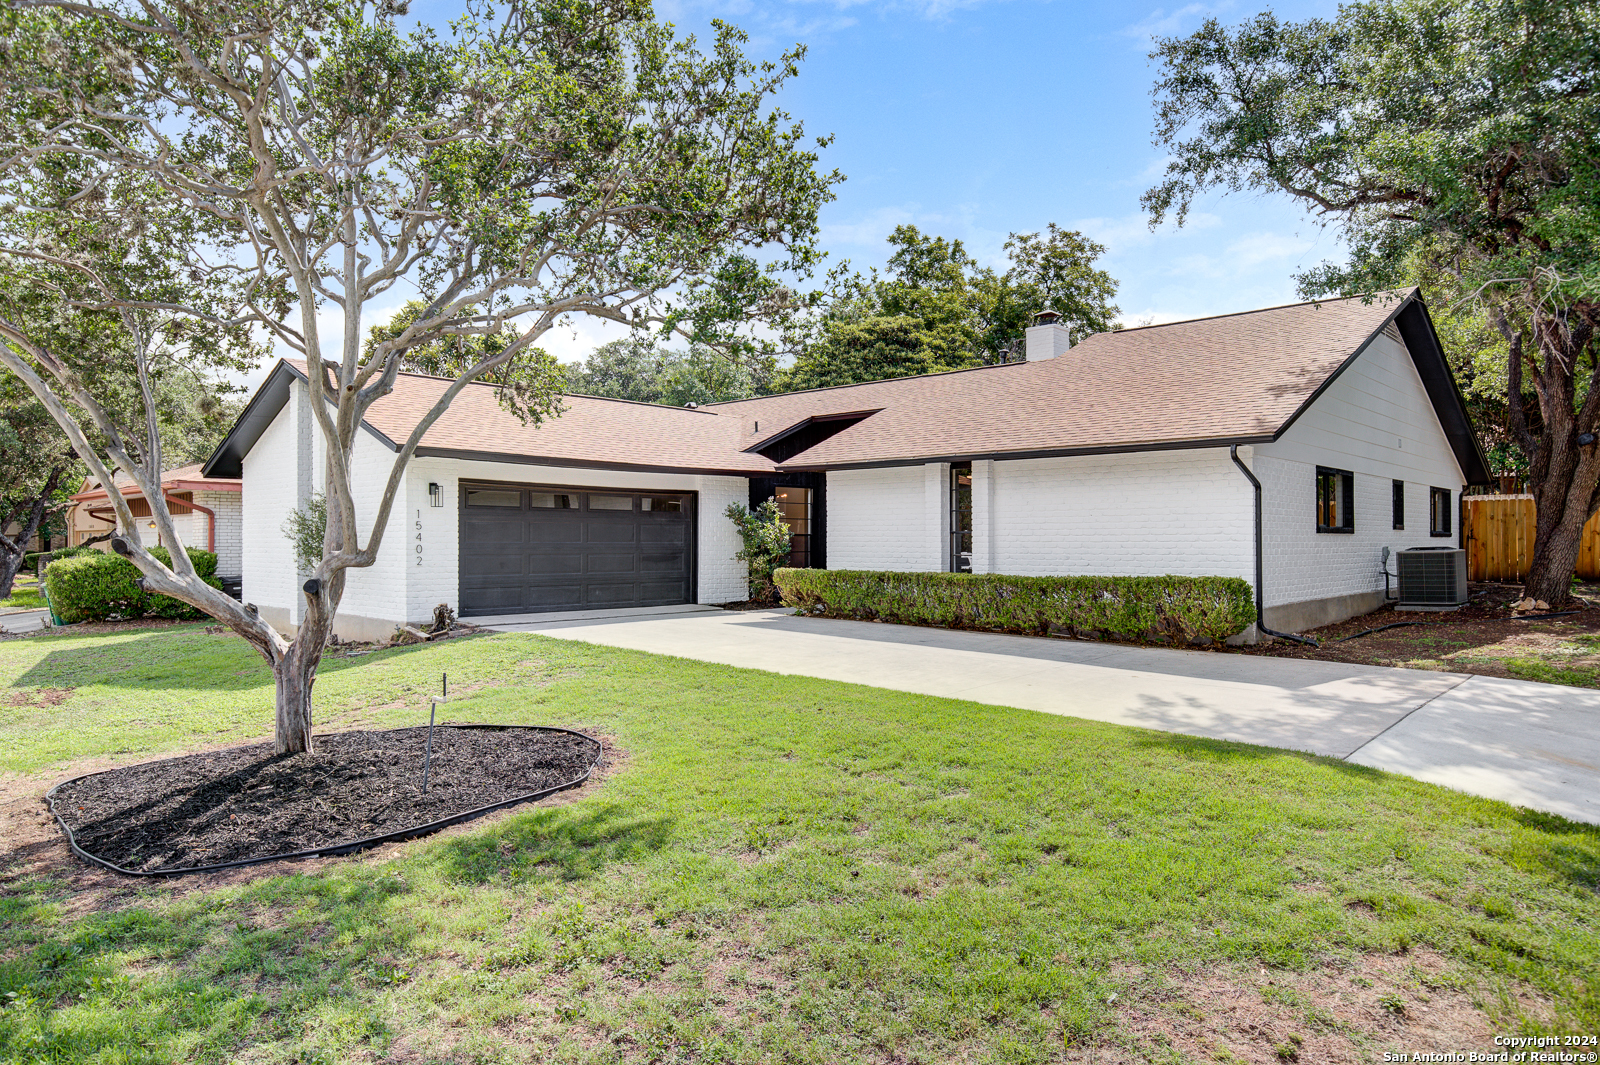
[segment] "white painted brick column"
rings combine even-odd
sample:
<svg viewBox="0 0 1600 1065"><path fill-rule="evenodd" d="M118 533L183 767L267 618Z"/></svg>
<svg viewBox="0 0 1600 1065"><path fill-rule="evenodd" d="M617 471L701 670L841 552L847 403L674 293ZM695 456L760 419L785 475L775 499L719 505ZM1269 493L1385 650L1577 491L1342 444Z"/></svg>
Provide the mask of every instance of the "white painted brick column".
<svg viewBox="0 0 1600 1065"><path fill-rule="evenodd" d="M949 541L948 522L950 463L930 463L925 465L925 500L923 526L926 538L923 551L929 562L928 568L936 572L949 569Z"/></svg>
<svg viewBox="0 0 1600 1065"><path fill-rule="evenodd" d="M993 562L994 527L993 521L994 460L973 460L972 465L972 546L971 569L973 573L994 573Z"/></svg>

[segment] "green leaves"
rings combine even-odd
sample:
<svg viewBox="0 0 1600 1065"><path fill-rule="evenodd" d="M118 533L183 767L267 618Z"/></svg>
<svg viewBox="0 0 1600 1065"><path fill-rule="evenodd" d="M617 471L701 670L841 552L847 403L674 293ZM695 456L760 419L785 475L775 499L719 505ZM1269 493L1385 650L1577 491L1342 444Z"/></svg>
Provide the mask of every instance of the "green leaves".
<svg viewBox="0 0 1600 1065"><path fill-rule="evenodd" d="M924 234L912 225L899 225L887 240L893 247L884 276L841 278L837 295L816 327L811 343L780 381L781 390L815 388L953 370L1019 357L1024 334L1037 311L1052 307L1077 334L1110 330L1118 308L1112 303L1118 283L1092 264L1106 249L1075 231L1062 230L1052 222L1043 233L1011 233L1005 246L1012 266L1003 274L977 263L960 241Z"/></svg>
<svg viewBox="0 0 1600 1065"><path fill-rule="evenodd" d="M1129 640L1223 640L1245 629L1255 619L1251 587L1239 578L1166 576L1158 577L1030 577L990 574L920 573L799 569L783 568L774 575L785 604L804 612L840 617L1042 634L1058 629L1097 638L1102 634Z"/></svg>
<svg viewBox="0 0 1600 1065"><path fill-rule="evenodd" d="M774 570L791 554L791 531L776 500L769 498L752 511L741 504L729 504L724 514L735 526L743 545L734 558L747 563L749 570L749 591L752 599L765 599L772 591Z"/></svg>

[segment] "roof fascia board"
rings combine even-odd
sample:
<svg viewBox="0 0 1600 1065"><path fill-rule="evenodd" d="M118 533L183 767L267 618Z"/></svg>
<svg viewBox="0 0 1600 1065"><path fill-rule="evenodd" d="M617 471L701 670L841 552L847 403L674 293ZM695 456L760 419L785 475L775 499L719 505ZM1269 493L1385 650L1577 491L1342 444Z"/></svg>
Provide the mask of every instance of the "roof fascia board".
<svg viewBox="0 0 1600 1065"><path fill-rule="evenodd" d="M810 415L749 447L742 449L743 453L758 454L763 450L788 438L814 424L851 420L861 421L885 408L880 407L866 410L820 415Z"/></svg>
<svg viewBox="0 0 1600 1065"><path fill-rule="evenodd" d="M208 477L219 476L215 471L220 463L231 456L236 457L242 471L242 461L287 403L290 382L297 379L303 383L309 383L306 375L288 361L281 358L241 413L233 426L202 467L202 475ZM391 451L399 452L400 446L363 419L360 426ZM328 404L333 405L333 399L327 399Z"/></svg>
<svg viewBox="0 0 1600 1065"><path fill-rule="evenodd" d="M1223 448L1236 444L1241 446L1270 443L1275 438L1267 433L1243 437L1238 436L1060 449L1046 449L1025 451L965 453L832 464L784 464L776 468L778 472L803 472L860 469L900 466L914 466L940 462L995 461L1010 461L1047 458L1122 454L1160 451Z"/></svg>
<svg viewBox="0 0 1600 1065"><path fill-rule="evenodd" d="M517 454L459 449L419 447L414 454L418 458L440 458L550 467L633 472L643 472L746 477L760 477L776 472L776 466L760 470L708 467L656 465L641 463L612 462L595 459L576 460Z"/></svg>
<svg viewBox="0 0 1600 1065"><path fill-rule="evenodd" d="M1419 297L1409 309L1410 315L1397 320L1397 326L1458 462L1467 485L1492 484L1491 474L1469 411L1443 350L1425 304ZM1459 420L1459 425L1451 427L1451 416Z"/></svg>
<svg viewBox="0 0 1600 1065"><path fill-rule="evenodd" d="M1275 432L1272 437L1273 443L1281 438L1294 424L1376 340L1387 326L1416 298L1417 290L1413 289L1398 304L1395 308L1343 362L1313 391Z"/></svg>

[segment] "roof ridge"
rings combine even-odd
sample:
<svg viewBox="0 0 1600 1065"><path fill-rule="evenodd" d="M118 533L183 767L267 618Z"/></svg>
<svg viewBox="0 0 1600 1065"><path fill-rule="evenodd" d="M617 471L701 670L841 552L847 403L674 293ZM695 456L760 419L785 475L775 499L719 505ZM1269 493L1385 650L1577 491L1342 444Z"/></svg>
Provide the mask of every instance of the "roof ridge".
<svg viewBox="0 0 1600 1065"><path fill-rule="evenodd" d="M703 406L717 406L780 398L833 390L862 387L866 385L923 379L942 378L968 372L1026 365L1028 360L1018 360L1010 362L989 364L939 371L931 373L879 379L777 393L764 396L754 396L738 400L716 401Z"/></svg>
<svg viewBox="0 0 1600 1065"><path fill-rule="evenodd" d="M1254 309L1151 324L1107 331L1111 333L1126 333L1166 327L1262 313L1270 311L1356 300L1375 300L1380 296L1399 293L1404 300L1417 290L1414 286L1406 289L1389 289L1357 296L1348 296L1308 300ZM1097 333L1089 336L1109 334Z"/></svg>

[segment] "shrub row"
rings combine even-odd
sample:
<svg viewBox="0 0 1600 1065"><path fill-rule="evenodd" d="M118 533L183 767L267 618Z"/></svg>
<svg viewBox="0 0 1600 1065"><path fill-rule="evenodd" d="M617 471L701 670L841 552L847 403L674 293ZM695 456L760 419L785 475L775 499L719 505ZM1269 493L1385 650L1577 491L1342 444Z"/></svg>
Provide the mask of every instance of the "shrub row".
<svg viewBox="0 0 1600 1065"><path fill-rule="evenodd" d="M95 549L91 547L66 547L50 552L29 552L24 554L22 572L36 575L41 559L47 563L56 559L73 557Z"/></svg>
<svg viewBox="0 0 1600 1065"><path fill-rule="evenodd" d="M137 583L141 575L132 562L113 554L90 549L70 557L53 559L45 570L45 587L55 614L67 623L103 620L114 617L129 619L149 616L176 619L200 618L206 615L182 601L166 596L141 591ZM214 578L218 558L214 553L191 548L186 550L198 574L207 584L220 589L222 584ZM171 556L163 547L154 547L149 552L164 564L171 565Z"/></svg>
<svg viewBox="0 0 1600 1065"><path fill-rule="evenodd" d="M1250 584L1238 578L1166 576L1152 577L1034 577L993 574L916 573L783 568L773 576L785 603L803 612L826 616L1040 634L1049 632L1169 642L1223 640L1242 631L1255 620Z"/></svg>

